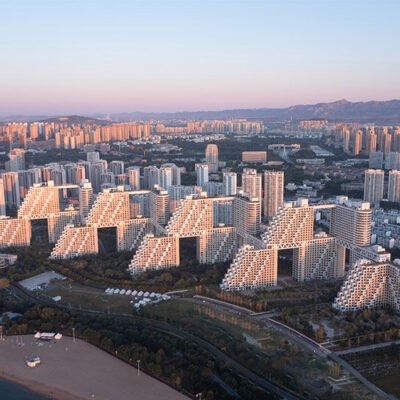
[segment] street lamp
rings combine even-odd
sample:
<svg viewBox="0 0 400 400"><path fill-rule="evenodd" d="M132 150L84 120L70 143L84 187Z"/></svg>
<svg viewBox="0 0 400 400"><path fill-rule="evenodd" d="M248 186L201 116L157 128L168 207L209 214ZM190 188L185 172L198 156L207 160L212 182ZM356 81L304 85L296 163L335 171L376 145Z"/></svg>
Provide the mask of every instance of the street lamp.
<svg viewBox="0 0 400 400"><path fill-rule="evenodd" d="M201 392L197 394L195 396L196 399L202 400L202 393Z"/></svg>
<svg viewBox="0 0 400 400"><path fill-rule="evenodd" d="M73 338L73 343L77 342L76 341L75 336L75 327L72 328Z"/></svg>
<svg viewBox="0 0 400 400"><path fill-rule="evenodd" d="M138 368L137 367L138 372L138 376L140 376L140 361L142 360L137 360L137 364Z"/></svg>

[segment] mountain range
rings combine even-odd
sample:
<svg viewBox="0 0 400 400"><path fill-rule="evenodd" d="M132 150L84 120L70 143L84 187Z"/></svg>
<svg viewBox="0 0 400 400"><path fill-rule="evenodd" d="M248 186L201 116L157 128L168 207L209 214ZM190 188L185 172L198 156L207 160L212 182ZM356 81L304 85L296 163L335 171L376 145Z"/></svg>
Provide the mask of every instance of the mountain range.
<svg viewBox="0 0 400 400"><path fill-rule="evenodd" d="M139 112L127 113L118 113L110 115L111 119L115 121L161 119L179 120L180 119L224 119L239 118L254 119L267 121L279 121L323 118L333 122L343 121L347 122L396 123L400 123L400 100L357 102L351 102L343 99L329 103L321 103L310 105L298 105L284 108L235 109L216 111L199 111L168 113L143 113ZM96 114L96 117L105 117L105 115L100 114Z"/></svg>
<svg viewBox="0 0 400 400"><path fill-rule="evenodd" d="M60 116L31 116L17 115L0 118L3 121L30 121L47 120L52 122L56 122L61 120L66 121L83 122L85 121L92 122L97 119L99 123L106 123L105 119L115 121L146 120L168 120L193 119L224 119L239 118L263 120L266 122L308 119L326 119L333 122L348 122L377 123L400 124L400 100L357 102L351 102L343 99L338 101L327 103L319 103L311 105L298 105L285 108L234 109L215 111L188 111L168 113L128 112L109 114L96 113L86 117L76 116L58 117Z"/></svg>

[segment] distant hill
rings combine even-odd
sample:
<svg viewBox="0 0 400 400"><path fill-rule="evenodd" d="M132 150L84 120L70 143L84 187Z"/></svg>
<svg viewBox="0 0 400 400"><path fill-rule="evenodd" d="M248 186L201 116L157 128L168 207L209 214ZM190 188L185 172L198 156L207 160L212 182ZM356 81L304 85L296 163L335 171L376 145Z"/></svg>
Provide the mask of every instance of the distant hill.
<svg viewBox="0 0 400 400"><path fill-rule="evenodd" d="M43 119L40 120L40 122L58 123L79 124L95 123L98 124L109 124L110 122L103 119L96 118L92 116L88 116L70 115L71 116L50 117Z"/></svg>
<svg viewBox="0 0 400 400"><path fill-rule="evenodd" d="M38 115L34 116L16 115L11 116L0 117L0 121L9 122L19 121L20 122L39 122L58 123L65 122L69 124L83 124L87 123L108 124L112 121L97 118L93 116L81 116L77 115L59 116L52 116Z"/></svg>
<svg viewBox="0 0 400 400"><path fill-rule="evenodd" d="M346 122L377 123L400 124L400 100L357 102L351 102L344 99L329 103L321 103L310 105L298 105L286 108L233 109L216 111L198 111L166 113L129 112L109 114L96 113L87 117L72 115L74 116L57 117L47 116L13 116L0 118L3 121L39 121L58 122L65 120L71 123L87 123L94 122L103 124L110 123L109 118L116 121L151 120L149 119L162 120L199 119L226 119L237 118L254 119L267 121L280 121L323 118L333 122Z"/></svg>
<svg viewBox="0 0 400 400"><path fill-rule="evenodd" d="M210 111L179 112L171 113L147 113L143 112L119 113L109 115L113 121L118 121L160 119L178 120L181 119L225 119L236 118L257 119L267 121L276 121L310 119L322 118L331 121L391 123L400 123L400 100L359 102L350 102L345 99L329 103L320 103L312 105L298 105L286 108L233 109L232 110ZM96 114L96 117L103 117L106 115Z"/></svg>
<svg viewBox="0 0 400 400"><path fill-rule="evenodd" d="M333 121L343 120L344 121L375 122L400 122L400 100L383 101L351 102L344 99L330 103L320 103L313 105L300 105L287 108L283 114L287 117L295 119L314 118L324 118Z"/></svg>

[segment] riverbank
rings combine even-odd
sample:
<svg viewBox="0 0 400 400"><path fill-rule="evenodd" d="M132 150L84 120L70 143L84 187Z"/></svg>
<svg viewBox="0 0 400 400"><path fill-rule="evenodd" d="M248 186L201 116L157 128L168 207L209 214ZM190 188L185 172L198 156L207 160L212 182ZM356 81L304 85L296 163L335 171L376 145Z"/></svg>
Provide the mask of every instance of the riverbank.
<svg viewBox="0 0 400 400"><path fill-rule="evenodd" d="M118 399L159 400L161 392L164 400L187 400L187 397L155 379L143 373L138 374L136 369L105 352L85 342L78 340L74 343L71 338L65 337L60 341L54 342L45 342L38 346L32 336L22 336L23 345L17 343L16 337L7 337L4 341L0 341L0 377L23 386L32 391L55 400L73 400L96 399L103 400ZM25 363L26 358L35 354L41 358L41 364L34 368L27 367ZM21 343L21 339L17 342Z"/></svg>
<svg viewBox="0 0 400 400"><path fill-rule="evenodd" d="M2 399L11 400L22 400L20 399L29 400L51 400L51 398L30 390L26 387L18 383L12 381L6 380L0 377L0 391Z"/></svg>

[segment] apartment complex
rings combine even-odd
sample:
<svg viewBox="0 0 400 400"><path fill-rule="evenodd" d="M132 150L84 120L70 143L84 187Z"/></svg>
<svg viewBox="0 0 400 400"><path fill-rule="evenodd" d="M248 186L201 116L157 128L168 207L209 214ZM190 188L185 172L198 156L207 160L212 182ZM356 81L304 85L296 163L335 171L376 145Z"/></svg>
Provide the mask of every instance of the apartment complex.
<svg viewBox="0 0 400 400"><path fill-rule="evenodd" d="M370 247L372 210L367 202L351 202L343 196L328 204L310 205L307 200L302 199L277 206L273 201L280 199L283 178L282 173L267 172L264 177L268 194L264 201L271 200L270 208L277 208L265 230L260 237L260 198L245 195L210 197L198 187L171 185L167 191L157 185L151 190L129 190L130 186L121 186L105 189L94 198L90 182L82 180L80 185L57 185L51 181L46 184L36 184L31 187L20 207L16 218L1 217L0 247L29 245L31 238L31 222L42 218L48 221L49 241L55 244L50 257L64 259L99 252L99 230L105 228L115 228L117 243L117 251L135 251L128 268L133 275L146 271L179 266L181 238L196 238L196 257L202 264L232 261L221 283L221 289L229 291L261 289L277 285L279 250L293 249L292 278L298 281L326 280L344 277L345 255L346 248L350 251L350 263L357 265L357 260L365 258L376 264L391 265L379 273L361 271L351 279L351 284L365 285L365 276L388 276L387 287L391 288L397 266L393 267L387 254ZM330 233L315 232L315 215L323 209L330 214ZM69 190L79 191L79 207L62 206L63 193ZM371 302L371 298L380 290L377 285L371 285L364 304L381 304L382 300ZM253 183L262 178L256 173L246 171L245 175L252 177ZM351 309L353 300L345 298L342 309ZM123 165L117 163L112 166L118 172L123 171ZM174 204L174 212L170 212L170 204ZM392 293L387 289L388 296L392 299ZM171 172L171 184L175 178ZM347 278L344 285L350 284Z"/></svg>
<svg viewBox="0 0 400 400"><path fill-rule="evenodd" d="M377 204L383 199L384 189L384 172L385 171L381 170L370 169L365 171L364 192L364 200L373 204Z"/></svg>
<svg viewBox="0 0 400 400"><path fill-rule="evenodd" d="M391 202L400 202L400 171L394 170L393 170L389 172L388 191L388 200Z"/></svg>
<svg viewBox="0 0 400 400"><path fill-rule="evenodd" d="M284 173L280 171L264 171L264 217L268 220L275 216L279 208L283 205L284 199Z"/></svg>
<svg viewBox="0 0 400 400"><path fill-rule="evenodd" d="M347 276L333 303L333 307L341 312L357 311L365 308L369 308L381 306L389 306L400 313L400 269L399 260L395 260L394 263L386 262L376 262L365 259L360 259L352 267Z"/></svg>

